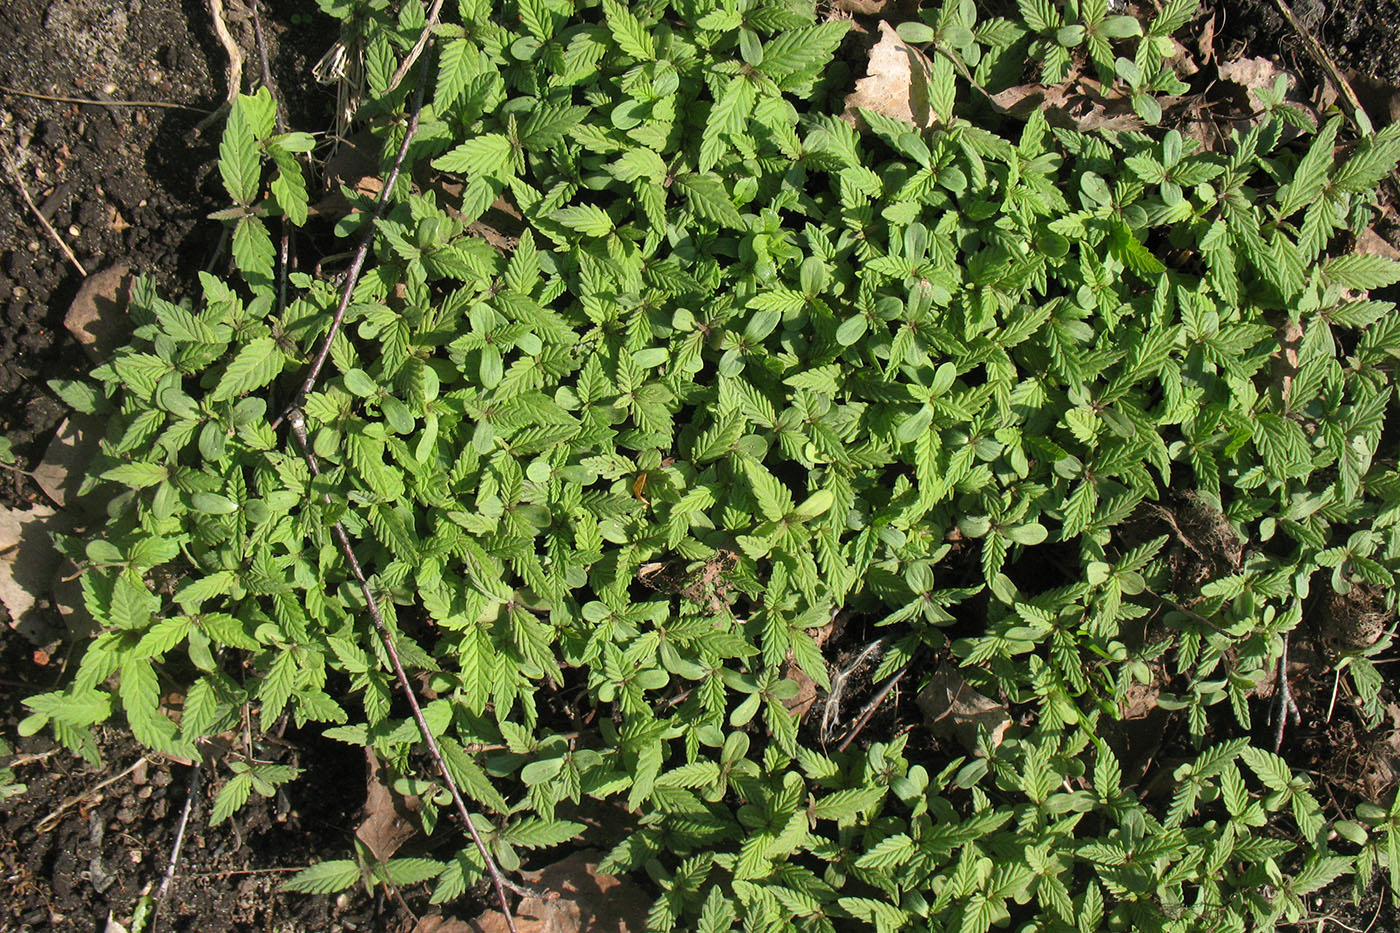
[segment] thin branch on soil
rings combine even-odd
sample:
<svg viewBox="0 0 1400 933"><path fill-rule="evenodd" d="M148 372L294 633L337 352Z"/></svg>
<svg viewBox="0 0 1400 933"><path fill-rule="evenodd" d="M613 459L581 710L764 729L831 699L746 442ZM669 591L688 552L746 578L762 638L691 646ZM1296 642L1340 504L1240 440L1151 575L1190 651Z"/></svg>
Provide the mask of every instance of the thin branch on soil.
<svg viewBox="0 0 1400 933"><path fill-rule="evenodd" d="M6 168L11 177L13 183L24 201L47 234L60 248L68 260L81 275L86 277L88 273L69 246L59 235L34 202L19 172L7 143L0 141Z"/></svg>
<svg viewBox="0 0 1400 933"><path fill-rule="evenodd" d="M42 753L32 754L28 754L17 756L4 765L8 768L13 768L27 765L42 762L60 753L60 748L54 748Z"/></svg>
<svg viewBox="0 0 1400 933"><path fill-rule="evenodd" d="M1288 677L1289 649L1289 633L1284 633L1278 677L1278 700L1275 712L1274 754L1280 751L1287 722L1291 719L1295 726L1301 725L1301 713L1290 688Z"/></svg>
<svg viewBox="0 0 1400 933"><path fill-rule="evenodd" d="M201 776L200 764L196 763L193 767L186 799L178 825L175 839L163 879L156 893L150 927L151 933L155 933L160 911L167 897L174 878L184 842L187 827L199 789Z"/></svg>
<svg viewBox="0 0 1400 933"><path fill-rule="evenodd" d="M1274 0L1274 5L1304 43L1315 62L1326 71L1345 103L1344 109L1354 126L1364 135L1369 135L1373 132L1371 122L1355 93L1321 43L1306 29L1293 12L1286 0Z"/></svg>
<svg viewBox="0 0 1400 933"><path fill-rule="evenodd" d="M277 96L273 86L268 53L262 30L259 6L258 0L251 0L250 9L254 30L255 40L260 63L263 84L274 98ZM280 132L285 130L285 121L279 106L276 111L275 120Z"/></svg>
<svg viewBox="0 0 1400 933"><path fill-rule="evenodd" d="M366 602L367 612L380 642L393 668L401 693L405 698L429 753L452 798L457 814L467 829L483 861L494 888L510 933L517 933L506 892L507 888L520 896L537 896L532 892L512 882L504 876L490 852L471 817L457 784L446 763L438 743L427 723L415 692L393 642L393 637L380 611L373 590L355 554L347 532L341 522L335 522L331 528L354 579L359 585ZM311 448L306 432L304 415L299 408L288 413L287 420L312 476L320 476L319 464ZM322 497L327 506L331 504L331 497L327 494Z"/></svg>
<svg viewBox="0 0 1400 933"><path fill-rule="evenodd" d="M346 280L329 328L303 382L287 406L270 424L274 430L295 411L299 410L306 398L312 391L329 356L332 343L339 332L366 259L377 223L382 215L395 187L409 147L417 132L426 85L428 60L424 60L419 75L409 122L391 170L371 215L365 223L359 244L346 274Z"/></svg>
<svg viewBox="0 0 1400 933"><path fill-rule="evenodd" d="M863 710L846 736L837 747L838 752L844 751L858 735L884 700L909 670L912 663L912 657L892 675L885 682Z"/></svg>
<svg viewBox="0 0 1400 933"><path fill-rule="evenodd" d="M51 824L57 821L60 816L72 807L97 795L107 787L124 779L133 773L143 764L149 761L146 756L142 756L134 763L119 773L99 783L80 794L68 798L61 803L59 807L39 821L35 826L35 833L41 834L53 828Z"/></svg>
<svg viewBox="0 0 1400 933"><path fill-rule="evenodd" d="M172 102L162 101L82 98L63 95L49 95L0 85L0 94L4 94L46 101L110 107L131 107L177 109L206 115L212 112L203 108Z"/></svg>
<svg viewBox="0 0 1400 933"><path fill-rule="evenodd" d="M241 90L243 61L243 53L229 31L225 21L223 0L208 0L215 33L230 59L227 70L227 96L225 102L196 126L193 134L198 136L230 110L236 101Z"/></svg>
<svg viewBox="0 0 1400 933"><path fill-rule="evenodd" d="M833 725L838 717L846 686L851 676L864 667L867 662L881 653L888 644L888 638L882 638L869 643L852 662L832 679L832 685L824 705L820 733L823 742L827 741Z"/></svg>
<svg viewBox="0 0 1400 933"><path fill-rule="evenodd" d="M219 878L250 875L299 872L305 870L305 866L286 866L284 867L276 867L256 869L235 869L199 872L191 872L186 874L186 878Z"/></svg>
<svg viewBox="0 0 1400 933"><path fill-rule="evenodd" d="M434 0L427 17L425 25L409 54L394 73L386 89L385 94L394 91L412 66L423 52L439 19L443 0Z"/></svg>
<svg viewBox="0 0 1400 933"><path fill-rule="evenodd" d="M1340 685L1342 672L1340 668L1334 671L1334 685L1332 690L1325 722L1329 725L1334 711Z"/></svg>

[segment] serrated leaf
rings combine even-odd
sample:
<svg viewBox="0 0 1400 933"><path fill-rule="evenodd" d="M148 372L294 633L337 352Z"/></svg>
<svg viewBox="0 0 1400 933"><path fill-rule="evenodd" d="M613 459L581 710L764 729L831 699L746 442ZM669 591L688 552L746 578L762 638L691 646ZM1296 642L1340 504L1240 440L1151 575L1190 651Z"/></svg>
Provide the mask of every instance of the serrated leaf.
<svg viewBox="0 0 1400 933"><path fill-rule="evenodd" d="M465 38L456 38L443 45L439 58L438 69L434 94L434 106L440 113L448 111L465 93L470 81L478 72L479 53L474 45Z"/></svg>
<svg viewBox="0 0 1400 933"><path fill-rule="evenodd" d="M1323 264L1323 270L1329 281L1356 290L1368 290L1386 287L1400 281L1400 262L1382 256L1366 254L1351 254L1330 259Z"/></svg>
<svg viewBox="0 0 1400 933"><path fill-rule="evenodd" d="M325 861L297 873L283 885L283 890L311 894L329 894L347 889L360 879L360 870L358 864L351 859Z"/></svg>
<svg viewBox="0 0 1400 933"><path fill-rule="evenodd" d="M1299 163L1292 180L1278 192L1279 217L1286 218L1315 200L1326 184L1333 157L1333 147L1341 121L1339 117L1329 121L1313 141L1307 153Z"/></svg>
<svg viewBox="0 0 1400 933"><path fill-rule="evenodd" d="M799 71L816 71L827 64L845 36L851 25L849 21L838 19L831 21L782 32L763 46L763 59L758 69L772 79L780 81Z"/></svg>
<svg viewBox="0 0 1400 933"><path fill-rule="evenodd" d="M716 163L727 147L723 138L728 135L741 135L754 106L757 96L757 89L746 75L737 75L730 80L711 109L702 134L699 158L699 170L707 173Z"/></svg>
<svg viewBox="0 0 1400 933"><path fill-rule="evenodd" d="M499 133L491 133L478 136L457 146L432 162L433 167L443 171L454 172L478 178L490 178L505 182L514 174L512 169L514 148L509 138Z"/></svg>
<svg viewBox="0 0 1400 933"><path fill-rule="evenodd" d="M519 137L522 147L533 152L546 150L555 145L588 115L589 108L576 105L558 105L547 104L538 107L526 118L519 132Z"/></svg>
<svg viewBox="0 0 1400 933"><path fill-rule="evenodd" d="M253 784L251 775L245 772L236 775L223 786L217 795L210 817L210 826L216 826L228 819L238 810L245 805L251 795ZM358 870L355 877L358 878ZM337 888L328 890L340 890Z"/></svg>
<svg viewBox="0 0 1400 933"><path fill-rule="evenodd" d="M744 469L755 498L758 503L764 518L770 521L778 521L792 511L794 505L791 493L783 484L758 462L745 458Z"/></svg>
<svg viewBox="0 0 1400 933"><path fill-rule="evenodd" d="M216 402L229 400L266 386L281 372L286 360L274 339L270 337L258 337L246 344L229 364L209 398Z"/></svg>
<svg viewBox="0 0 1400 933"><path fill-rule="evenodd" d="M731 200L719 177L712 173L687 173L676 178L676 183L685 195L693 211L702 218L736 230L742 230L745 226L743 219Z"/></svg>
<svg viewBox="0 0 1400 933"><path fill-rule="evenodd" d="M666 165L659 154L648 148L639 147L629 150L612 163L606 166L607 171L619 180L630 183L643 179L660 184L666 176Z"/></svg>
<svg viewBox="0 0 1400 933"><path fill-rule="evenodd" d="M608 29L613 39L624 54L643 61L655 60L655 48L651 35L632 12L618 0L603 0L603 7Z"/></svg>
<svg viewBox="0 0 1400 933"><path fill-rule="evenodd" d="M429 858L392 858L383 867L383 872L390 882L396 885L411 885L437 877L446 867L444 863Z"/></svg>
<svg viewBox="0 0 1400 933"><path fill-rule="evenodd" d="M588 204L568 207L555 211L550 218L568 228L588 236L597 237L608 236L613 230L613 222L607 213L596 205Z"/></svg>
<svg viewBox="0 0 1400 933"><path fill-rule="evenodd" d="M275 258L275 251L270 234L261 219L255 216L243 216L236 224L231 241L231 250L237 267L252 284L271 285Z"/></svg>
<svg viewBox="0 0 1400 933"><path fill-rule="evenodd" d="M1288 789L1292 780L1292 772L1286 761L1277 755L1253 746L1246 746L1240 749L1240 756L1265 786L1272 790L1279 791Z"/></svg>
<svg viewBox="0 0 1400 933"><path fill-rule="evenodd" d="M167 468L159 464L140 462L130 462L110 469L102 474L102 478L129 486L134 489L142 489L162 482L168 478L169 473Z"/></svg>
<svg viewBox="0 0 1400 933"><path fill-rule="evenodd" d="M247 206L253 204L257 200L261 175L261 160L254 131L249 121L250 116L247 95L241 95L230 112L229 118L222 135L219 151L219 170L226 190L236 203Z"/></svg>

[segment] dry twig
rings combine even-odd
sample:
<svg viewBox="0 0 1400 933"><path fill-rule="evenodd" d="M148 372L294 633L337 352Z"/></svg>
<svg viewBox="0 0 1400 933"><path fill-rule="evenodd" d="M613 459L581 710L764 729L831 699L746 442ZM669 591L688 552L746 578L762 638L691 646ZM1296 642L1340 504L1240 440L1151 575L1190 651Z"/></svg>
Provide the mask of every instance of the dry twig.
<svg viewBox="0 0 1400 933"><path fill-rule="evenodd" d="M909 670L913 659L911 658L886 680L863 710L845 737L837 747L838 752L845 750L857 736L884 700Z"/></svg>
<svg viewBox="0 0 1400 933"><path fill-rule="evenodd" d="M1284 633L1278 677L1278 701L1273 714L1274 720L1274 745L1273 749L1276 755L1280 751L1287 722L1291 719L1295 726L1301 725L1301 713L1290 687L1288 677L1289 651L1289 633Z"/></svg>
<svg viewBox="0 0 1400 933"><path fill-rule="evenodd" d="M1304 43L1316 63L1327 72L1330 79L1336 87L1344 103L1344 108L1355 127L1364 135L1370 135L1373 131L1371 122L1355 93L1323 46L1301 23L1291 9L1286 0L1274 0L1274 5Z"/></svg>
<svg viewBox="0 0 1400 933"><path fill-rule="evenodd" d="M201 775L199 762L195 762L193 768L186 799L178 825L176 836L164 875L155 897L150 926L151 933L155 933L160 911L167 897L174 878L184 842L187 827L200 786Z"/></svg>
<svg viewBox="0 0 1400 933"><path fill-rule="evenodd" d="M241 49L233 38L225 21L223 0L208 0L215 33L230 59L226 72L228 89L225 102L196 126L193 133L197 136L227 113L236 101L241 89L243 62L243 54Z"/></svg>
<svg viewBox="0 0 1400 933"><path fill-rule="evenodd" d="M314 388L321 370L327 361L332 343L339 332L366 259L377 223L384 211L395 187L409 147L418 129L427 76L427 59L420 69L418 84L407 129L386 182L380 193L373 212L365 224L361 238L346 274L344 286L329 328L303 382L286 407L270 424L274 430L304 403L305 399Z"/></svg>
<svg viewBox="0 0 1400 933"><path fill-rule="evenodd" d="M189 105L162 101L82 98L62 95L49 95L0 85L0 94L5 94L45 101L109 107L132 107L177 109L191 111L196 113L209 114L207 110Z"/></svg>
<svg viewBox="0 0 1400 933"><path fill-rule="evenodd" d="M86 277L88 273L73 251L59 235L34 202L18 170L8 145L0 141L6 167L12 181L25 203L48 235L58 246L79 274Z"/></svg>
<svg viewBox="0 0 1400 933"><path fill-rule="evenodd" d="M35 826L35 832L41 834L50 830L62 814L72 807L99 794L105 788L126 778L149 760L146 756L142 756L134 763L119 773L99 783L80 794L67 798L57 808L42 819Z"/></svg>
<svg viewBox="0 0 1400 933"><path fill-rule="evenodd" d="M408 71L424 50L439 19L443 0L435 0L427 16L425 25L414 45L405 59L395 71L386 89L386 93L391 92L396 89Z"/></svg>
<svg viewBox="0 0 1400 933"><path fill-rule="evenodd" d="M886 636L868 643L854 660L832 678L832 684L824 704L820 732L822 742L827 741L838 718L846 687L851 677L865 666L869 662L878 658L890 641Z"/></svg>

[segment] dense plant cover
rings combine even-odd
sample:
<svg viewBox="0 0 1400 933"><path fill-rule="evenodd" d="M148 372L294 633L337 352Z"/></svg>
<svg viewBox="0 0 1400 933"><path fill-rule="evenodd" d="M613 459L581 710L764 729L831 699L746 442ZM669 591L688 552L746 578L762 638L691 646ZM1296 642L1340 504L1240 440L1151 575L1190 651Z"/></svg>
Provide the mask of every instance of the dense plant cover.
<svg viewBox="0 0 1400 933"><path fill-rule="evenodd" d="M1165 59L1195 3L1173 0L1150 24L1108 15L1105 3L1023 0L1019 17L979 19L972 3L951 1L900 32L926 52L930 131L863 110L859 129L837 116L851 76L834 58L850 24L789 0L458 1L435 29L420 122L325 372L302 406L320 476L275 421L332 321L339 284L294 272L284 301L269 221L307 222L306 133L278 134L268 93L240 98L220 148L236 277L202 277L203 300L183 307L137 287L134 341L86 380L57 387L70 404L111 424L92 481L120 486L101 534L70 544L99 633L69 687L29 700L30 720L92 758L90 727L118 713L151 749L195 757L194 741L233 727L248 703L265 729L284 716L380 754L435 828L445 796L431 777L330 526L342 522L427 702L426 716L501 865L578 837L574 805L590 798L632 815L636 830L604 860L606 871L645 869L658 887L653 929L950 930L1243 930L1305 915L1304 897L1347 873L1400 872L1400 810L1364 807L1356 822L1333 822L1285 759L1249 744L1254 688L1274 677L1282 644L1314 590L1391 585L1400 560L1400 471L1382 443L1400 344L1400 316L1363 292L1397 281L1395 262L1335 252L1371 220L1374 188L1400 157L1400 124L1340 147L1338 119L1317 128L1280 101L1216 153L1174 132L1086 133L998 115L983 95L1019 81L1028 58L1049 81L1083 58L1153 123L1176 80ZM823 688L832 674L812 635L844 610L890 636L876 681L913 660L911 683L949 648L976 689L1009 701L1021 724L957 758L916 731L866 732L844 752L826 746L789 711L798 669ZM386 175L406 131L419 69L392 80L426 23L420 0L321 0L363 56L367 93L358 115L383 140ZM1236 739L1201 745L1159 798L1130 787L1103 731L1130 689L1160 676L1197 739L1237 722ZM1168 495L1187 498L1246 544L1199 581L1181 579L1140 517ZM468 847L371 868L396 883L435 879L434 902L456 898L479 880L482 860ZM233 757L214 811L216 822L297 773ZM524 215L519 241L498 251L470 227L501 197ZM360 880L356 861L333 857L292 882L301 891L334 891ZM1372 717L1380 675L1360 650L1345 665ZM550 698L561 692L597 716L564 723ZM337 232L357 236L373 204L347 191L356 207ZM171 688L185 696L177 719L161 703Z"/></svg>

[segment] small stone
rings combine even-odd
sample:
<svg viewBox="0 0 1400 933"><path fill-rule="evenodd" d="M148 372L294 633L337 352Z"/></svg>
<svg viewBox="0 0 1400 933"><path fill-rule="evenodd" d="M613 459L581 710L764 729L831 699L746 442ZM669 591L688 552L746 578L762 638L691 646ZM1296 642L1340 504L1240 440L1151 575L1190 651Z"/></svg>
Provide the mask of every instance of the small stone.
<svg viewBox="0 0 1400 933"><path fill-rule="evenodd" d="M23 286L15 286L12 290L12 296L17 299L25 299L28 295L28 290Z"/></svg>
<svg viewBox="0 0 1400 933"><path fill-rule="evenodd" d="M70 236L74 238L80 237L81 233L81 229L75 224L69 226L67 231Z"/></svg>

